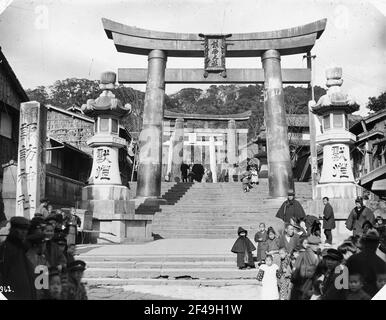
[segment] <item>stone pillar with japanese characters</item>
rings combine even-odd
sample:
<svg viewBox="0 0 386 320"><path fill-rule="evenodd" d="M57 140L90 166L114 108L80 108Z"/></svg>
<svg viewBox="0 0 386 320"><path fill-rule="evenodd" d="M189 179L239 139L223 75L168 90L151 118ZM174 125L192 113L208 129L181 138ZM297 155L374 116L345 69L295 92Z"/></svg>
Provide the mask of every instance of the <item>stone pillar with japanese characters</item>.
<svg viewBox="0 0 386 320"><path fill-rule="evenodd" d="M133 226L139 227L142 222L145 231L146 227L146 219L139 219L142 221L135 221L135 203L129 200L129 189L122 185L119 168L118 155L119 149L124 147L128 142L119 136L119 128L121 118L130 112L130 105L122 105L121 101L117 99L111 90L115 88L116 74L112 72L106 72L101 75L100 87L102 92L97 99L90 99L82 107L83 112L95 120L94 134L86 143L93 149L93 164L87 187L83 187L81 207L91 213L93 218L93 231L99 231L99 239L107 239L108 241L121 242L125 239L130 238L139 238L131 232L134 232Z"/></svg>
<svg viewBox="0 0 386 320"><path fill-rule="evenodd" d="M323 163L321 177L316 188L316 199L312 202L310 207L313 214L322 215L323 211L323 206L322 201L323 197L328 197L335 213L335 218L346 219L350 211L355 205L354 201L357 195L357 187L354 179L350 155L350 145L356 141L356 136L349 131L349 126L348 115L358 110L359 106L355 102L350 96L342 91L341 87L343 83L342 74L342 68L334 67L326 70L327 86L327 93L319 99L316 105L312 107L312 112L322 118L322 124L323 132L316 135L316 143L323 147Z"/></svg>
<svg viewBox="0 0 386 320"><path fill-rule="evenodd" d="M22 103L20 109L20 124L19 137L18 156L17 177L15 177L16 183L16 215L25 217L29 219L33 217L40 205L40 199L44 197L45 193L45 154L46 132L46 116L47 118L46 108L35 101Z"/></svg>

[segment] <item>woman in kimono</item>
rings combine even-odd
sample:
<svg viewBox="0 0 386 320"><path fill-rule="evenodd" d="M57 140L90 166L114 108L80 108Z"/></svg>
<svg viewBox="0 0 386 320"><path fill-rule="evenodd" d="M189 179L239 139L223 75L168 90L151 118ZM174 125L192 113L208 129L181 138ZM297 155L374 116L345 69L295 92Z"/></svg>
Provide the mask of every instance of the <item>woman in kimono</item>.
<svg viewBox="0 0 386 320"><path fill-rule="evenodd" d="M277 265L280 265L279 247L279 240L274 229L271 227L269 227L267 233L267 239L265 243L264 242L264 247L262 256L262 260L266 260L265 259L267 255L271 255L273 258L273 263Z"/></svg>

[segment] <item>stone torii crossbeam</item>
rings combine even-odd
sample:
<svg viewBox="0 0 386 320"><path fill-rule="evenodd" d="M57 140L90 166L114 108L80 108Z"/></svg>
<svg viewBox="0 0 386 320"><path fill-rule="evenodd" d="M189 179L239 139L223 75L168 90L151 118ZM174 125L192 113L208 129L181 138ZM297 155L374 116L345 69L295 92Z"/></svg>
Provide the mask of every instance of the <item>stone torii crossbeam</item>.
<svg viewBox="0 0 386 320"><path fill-rule="evenodd" d="M118 82L131 84L146 83L146 91L142 131L139 138L140 148L138 174L137 197L159 198L161 189L162 147L162 125L164 106L165 83L264 83L264 109L267 132L267 145L269 193L272 198L285 197L289 188L293 185L282 83L311 83L311 69L281 69L280 56L306 53L310 52L316 41L323 33L327 20L323 19L312 23L292 28L274 31L220 35L210 35L162 32L142 29L122 24L103 18L102 22L108 38L113 40L118 52L148 56L148 69L118 69ZM166 57L198 57L205 58L205 69L166 69ZM264 69L225 69L225 57L260 57Z"/></svg>

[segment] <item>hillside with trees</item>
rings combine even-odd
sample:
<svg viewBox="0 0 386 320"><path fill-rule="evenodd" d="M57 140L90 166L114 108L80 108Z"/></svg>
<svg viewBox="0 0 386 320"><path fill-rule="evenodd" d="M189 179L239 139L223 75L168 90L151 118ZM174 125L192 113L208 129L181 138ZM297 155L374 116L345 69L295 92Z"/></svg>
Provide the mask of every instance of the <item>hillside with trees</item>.
<svg viewBox="0 0 386 320"><path fill-rule="evenodd" d="M185 88L173 94L165 96L165 109L176 112L215 114L230 114L239 113L251 110L252 114L249 124L250 133L248 138L252 138L258 133L264 121L263 92L263 86L258 84L245 86L237 85L211 85L208 89ZM72 78L57 81L51 86L40 86L34 89L27 89L26 91L31 100L36 100L43 104L49 104L63 108L74 106L79 107L89 99L96 99L100 92L98 81ZM122 120L129 131L136 132L141 130L144 99L145 93L120 84L113 92L125 104L129 102L132 106L133 113ZM287 113L294 114L307 113L307 108L309 97L309 89L301 87L287 86L284 89L284 100ZM322 87L315 86L315 96L316 100L326 92Z"/></svg>

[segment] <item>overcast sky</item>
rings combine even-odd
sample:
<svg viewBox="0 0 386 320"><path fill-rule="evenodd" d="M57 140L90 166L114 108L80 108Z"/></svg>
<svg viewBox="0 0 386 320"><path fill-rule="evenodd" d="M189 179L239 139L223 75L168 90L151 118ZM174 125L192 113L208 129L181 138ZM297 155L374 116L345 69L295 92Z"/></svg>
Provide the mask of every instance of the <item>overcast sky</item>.
<svg viewBox="0 0 386 320"><path fill-rule="evenodd" d="M54 81L72 77L98 79L101 72L107 70L115 71L120 67L130 67L145 68L148 64L145 56L130 55L116 52L113 41L108 39L102 27L101 18L103 17L137 27L161 31L196 33L236 33L266 31L297 26L324 18L328 19L325 32L317 42L312 52L316 55L314 75L316 84L325 87L325 70L327 66L337 65L343 68L344 88L364 107L368 97L377 95L386 89L386 2L382 0L248 0L239 1L221 0L50 0L42 1L14 0L0 16L0 45L24 88L33 88L39 85L51 85ZM168 67L198 68L203 67L203 58L168 58ZM227 67L261 68L261 60L255 58L227 59ZM282 67L306 67L305 62L300 55L282 58ZM182 85L167 85L167 93L172 93L180 89ZM11 0L1 0L0 4ZM136 86L143 91L144 86Z"/></svg>

